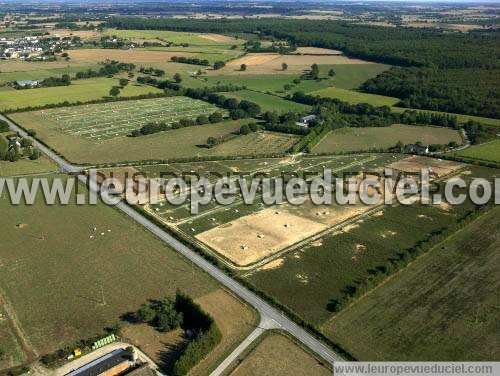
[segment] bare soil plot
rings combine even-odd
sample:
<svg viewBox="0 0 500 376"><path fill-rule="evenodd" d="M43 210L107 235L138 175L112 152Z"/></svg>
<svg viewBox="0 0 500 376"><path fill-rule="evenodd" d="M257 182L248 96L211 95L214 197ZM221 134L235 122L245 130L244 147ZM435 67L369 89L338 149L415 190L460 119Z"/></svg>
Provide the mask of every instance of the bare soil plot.
<svg viewBox="0 0 500 376"><path fill-rule="evenodd" d="M296 52L300 54L321 55L342 55L342 51L323 48L313 47L298 47L296 51Z"/></svg>
<svg viewBox="0 0 500 376"><path fill-rule="evenodd" d="M389 164L387 167L397 170L406 172L411 173L420 173L422 169L426 168L430 169L430 172L437 174L438 178L440 176L447 175L465 166L465 164L444 160L426 157L418 156L411 156L411 157Z"/></svg>
<svg viewBox="0 0 500 376"><path fill-rule="evenodd" d="M49 31L50 34L54 35L56 34L61 37L70 37L77 36L81 38L83 40L92 40L97 39L103 34L99 32L94 30L81 30L59 29L54 29Z"/></svg>
<svg viewBox="0 0 500 376"><path fill-rule="evenodd" d="M315 63L319 65L346 64L368 64L369 62L358 59L352 59L342 55L328 56L330 55L320 55L316 56L308 55L281 55L272 53L266 54L261 54L251 53L239 58L231 61L222 69L211 73L226 74L230 72L237 72L241 74L250 74L261 73L259 74L282 72L286 73L295 72L301 72L310 68L311 65ZM243 72L239 71L241 64L247 64L247 69ZM282 63L288 64L288 70L282 71Z"/></svg>
<svg viewBox="0 0 500 376"><path fill-rule="evenodd" d="M264 338L237 367L230 375L235 376L287 376L291 375L298 376L308 376L312 375L323 376L331 375L331 372L318 360L313 356L304 350L298 345L288 338L280 334L273 334Z"/></svg>
<svg viewBox="0 0 500 376"><path fill-rule="evenodd" d="M193 55L192 53L180 52L155 51L140 49L131 49L127 50L117 49L79 49L75 50L69 50L68 54L72 60L83 62L100 62L108 59L131 63L153 63L168 62L172 56L188 56Z"/></svg>
<svg viewBox="0 0 500 376"><path fill-rule="evenodd" d="M207 34L198 34L197 36L208 40L216 42L231 43L241 43L241 40L229 36L218 34L213 34L209 33Z"/></svg>
<svg viewBox="0 0 500 376"><path fill-rule="evenodd" d="M272 255L283 249L327 228L327 226L301 217L284 210L268 208L254 214L248 215L197 235L196 238L206 244L238 266L246 266Z"/></svg>

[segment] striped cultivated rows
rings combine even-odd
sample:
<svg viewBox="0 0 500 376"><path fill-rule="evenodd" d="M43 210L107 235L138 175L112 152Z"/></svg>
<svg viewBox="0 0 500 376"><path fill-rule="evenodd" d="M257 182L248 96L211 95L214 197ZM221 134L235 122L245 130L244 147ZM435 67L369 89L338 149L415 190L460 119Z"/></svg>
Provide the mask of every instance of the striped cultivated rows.
<svg viewBox="0 0 500 376"><path fill-rule="evenodd" d="M201 114L208 115L218 109L214 106L205 102L185 97L167 97L162 98L93 104L45 110L41 111L41 116L50 121L50 127L66 134L93 140L101 141L117 137L125 136L133 130L138 129L150 122L164 122L170 125L182 118L195 118Z"/></svg>

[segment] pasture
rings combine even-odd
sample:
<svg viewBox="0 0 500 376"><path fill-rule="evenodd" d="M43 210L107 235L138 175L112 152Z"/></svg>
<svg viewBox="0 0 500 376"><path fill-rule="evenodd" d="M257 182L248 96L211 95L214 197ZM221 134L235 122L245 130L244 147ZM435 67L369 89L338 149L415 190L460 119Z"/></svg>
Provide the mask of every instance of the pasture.
<svg viewBox="0 0 500 376"><path fill-rule="evenodd" d="M418 126L401 125L397 124L389 127L351 128L341 128L333 131L312 149L314 153L330 153L352 151L367 151L371 149L375 149L388 148L394 146L400 141L404 144L416 143L418 140L425 145L438 144L446 144L452 141L461 144L462 140L458 131L448 128L440 127Z"/></svg>
<svg viewBox="0 0 500 376"><path fill-rule="evenodd" d="M462 157L478 160L497 162L500 163L500 140L495 140L490 142L473 146L469 148L460 151L455 155Z"/></svg>
<svg viewBox="0 0 500 376"><path fill-rule="evenodd" d="M255 103L259 105L263 111L269 111L286 112L290 111L299 112L307 112L310 108L310 106L295 102L287 100L281 97L275 95L267 94L260 92L248 90L241 90L239 91L223 93L224 96L229 97L236 98L240 100L247 100Z"/></svg>
<svg viewBox="0 0 500 376"><path fill-rule="evenodd" d="M439 361L486 361L498 358L498 348L500 329L498 317L500 262L500 238L497 230L500 225L500 209L494 208L443 242L415 261L402 273L398 273L385 283L337 315L323 327L325 332L360 360L382 361L386 360Z"/></svg>
<svg viewBox="0 0 500 376"><path fill-rule="evenodd" d="M311 375L324 376L331 375L331 372L323 363L286 336L278 333L274 333L264 336L254 348L249 353L236 367L230 374L230 376L249 376L253 375L270 376L286 376L290 375L299 376L307 376Z"/></svg>
<svg viewBox="0 0 500 376"><path fill-rule="evenodd" d="M331 68L335 71L335 75L332 79L332 86L343 89L357 89L361 84L388 69L390 66L383 64L372 63L368 64L346 64L324 65L319 65L320 77L328 77L328 73Z"/></svg>
<svg viewBox="0 0 500 376"><path fill-rule="evenodd" d="M336 98L349 103L354 104L362 103L366 103L370 104L374 106L392 106L399 102L398 98L360 92L357 91L344 89L332 86L327 88L311 92L308 94L314 95L318 95L322 97L331 98Z"/></svg>
<svg viewBox="0 0 500 376"><path fill-rule="evenodd" d="M206 102L185 97L168 97L144 100L136 100L86 105L45 110L41 110L39 114L50 127L66 135L99 141L127 135L132 131L140 128L147 123L161 121L170 125L182 118L195 119L198 115L214 113L218 108Z"/></svg>
<svg viewBox="0 0 500 376"><path fill-rule="evenodd" d="M171 52L162 50L134 49L124 50L126 49L76 49L67 51L72 61L84 64L98 63L107 59L136 64L159 63L168 62L172 56L190 56L194 53Z"/></svg>
<svg viewBox="0 0 500 376"><path fill-rule="evenodd" d="M0 225L5 229L0 252L0 285L32 347L40 354L52 351L81 339L101 333L104 328L119 323L126 327L130 324L120 320L122 315L136 310L149 299L157 299L174 294L177 288L182 289L212 314L224 333L230 333L230 341L215 349L217 358L209 361L210 367L218 360L244 336L251 331L255 317L253 311L219 288L218 284L156 238L139 225L112 208L100 203L96 205L76 205L73 201L68 205L46 205L40 193L34 205L11 205L4 194L0 200L1 212ZM228 317L242 317L231 325ZM218 307L221 300L228 302L222 307Z"/></svg>
<svg viewBox="0 0 500 376"><path fill-rule="evenodd" d="M49 159L43 155L39 159L35 160L21 159L15 162L5 161L0 161L0 177L16 176L21 175L36 174L50 172L54 172L58 170L58 167Z"/></svg>
<svg viewBox="0 0 500 376"><path fill-rule="evenodd" d="M39 80L44 79L50 77L58 77L64 74L72 75L77 72L86 70L91 69L96 70L100 67L97 65L87 65L89 66L71 65L67 64L67 67L51 68L51 62L47 62L46 68L40 67L42 69L28 70L19 70L11 72L5 71L0 71L0 85L6 84L6 83L18 80Z"/></svg>
<svg viewBox="0 0 500 376"><path fill-rule="evenodd" d="M114 86L119 86L118 78L94 78L73 81L70 86L60 86L54 87L17 90L0 91L0 110L5 110L29 107L30 106L41 106L49 104L58 104L66 101L70 103L82 102L96 100L109 96L110 89ZM142 85L135 83L130 83L120 91L119 97L127 97L143 95L150 93L161 93L162 91L151 86Z"/></svg>

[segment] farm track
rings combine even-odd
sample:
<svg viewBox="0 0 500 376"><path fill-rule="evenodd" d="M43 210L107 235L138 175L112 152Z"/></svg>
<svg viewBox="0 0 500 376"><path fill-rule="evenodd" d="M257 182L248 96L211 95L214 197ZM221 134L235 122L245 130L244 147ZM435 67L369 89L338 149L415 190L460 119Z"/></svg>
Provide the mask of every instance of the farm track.
<svg viewBox="0 0 500 376"><path fill-rule="evenodd" d="M2 306L5 311L9 322L21 347L27 358L27 364L37 359L39 355L37 351L32 344L29 338L22 327L22 326L13 307L7 299L5 294L0 285L0 306Z"/></svg>
<svg viewBox="0 0 500 376"><path fill-rule="evenodd" d="M211 276L221 284L252 306L258 311L263 321L270 323L269 327L282 329L293 336L312 351L331 364L335 361L340 361L344 360L340 355L290 319L280 310L272 306L262 298L235 280L154 223L121 201L115 207L156 236L167 245L188 259ZM86 177L80 174L83 169L72 165L41 143L29 135L21 128L0 114L0 119L5 120L12 130L18 132L22 136L33 141L33 145L60 166L61 172L77 174L81 183L85 184L91 192L99 192L101 187L96 183L87 181Z"/></svg>

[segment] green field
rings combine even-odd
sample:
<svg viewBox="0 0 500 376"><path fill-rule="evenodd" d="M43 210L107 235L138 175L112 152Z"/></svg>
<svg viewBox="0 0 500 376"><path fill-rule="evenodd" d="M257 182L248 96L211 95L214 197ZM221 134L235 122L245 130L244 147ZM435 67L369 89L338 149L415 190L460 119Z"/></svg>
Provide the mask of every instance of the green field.
<svg viewBox="0 0 500 376"><path fill-rule="evenodd" d="M72 103L80 101L82 102L100 99L109 95L110 89L114 86L119 86L118 79L104 78L98 78L94 79L89 79L73 81L71 85L55 87L19 90L0 91L0 110L23 108L30 106L41 106L49 104L58 104L66 101ZM131 83L121 90L120 96L125 97L136 96L151 93L159 93L162 91L150 86L146 86L135 83Z"/></svg>
<svg viewBox="0 0 500 376"><path fill-rule="evenodd" d="M73 74L80 71L85 71L89 69L97 70L100 67L95 65L83 66L73 66L69 65L66 67L54 68L50 68L50 64L47 69L42 69L22 71L8 72L0 72L0 85L10 82L18 80L39 80L44 79L50 77L58 77L64 74Z"/></svg>
<svg viewBox="0 0 500 376"><path fill-rule="evenodd" d="M251 330L255 316L251 310L221 290L218 284L160 241L141 226L126 217L120 212L101 203L94 205L46 205L40 193L34 205L12 205L3 194L0 200L1 219L0 224L4 230L2 244L0 248L0 292L12 308L29 342L38 353L43 354L87 337L102 333L104 328L119 323L123 326L131 325L121 319L123 315L137 310L140 305L150 299L157 299L174 294L177 288L182 289L212 314L224 334L222 347L213 351L216 358L204 362L206 367L212 367ZM244 317L236 326L226 325L229 315ZM218 307L221 298L226 300L226 306ZM9 356L15 348L7 348ZM6 342L1 337L0 345ZM204 375L208 371L198 370ZM231 307L229 312L225 307Z"/></svg>
<svg viewBox="0 0 500 376"><path fill-rule="evenodd" d="M50 160L46 156L41 156L38 160L21 159L15 162L5 161L0 161L0 177L23 175L29 174L33 174L58 171L58 167Z"/></svg>
<svg viewBox="0 0 500 376"><path fill-rule="evenodd" d="M260 106L263 111L269 111L286 112L290 111L301 112L306 112L311 108L309 106L291 101L285 99L277 96L249 90L241 90L241 91L222 93L227 97L231 97L236 98L240 100L247 100L256 103Z"/></svg>
<svg viewBox="0 0 500 376"><path fill-rule="evenodd" d="M494 141L483 144L473 146L456 153L457 156L486 161L500 162L500 140L494 140Z"/></svg>
<svg viewBox="0 0 500 376"><path fill-rule="evenodd" d="M44 122L51 128L70 136L81 137L91 140L104 140L127 135L133 130L139 129L148 122L162 121L170 125L182 118L194 119L200 114L210 114L218 110L215 106L199 100L178 96L163 98L104 103L45 110L39 112Z"/></svg>
<svg viewBox="0 0 500 376"><path fill-rule="evenodd" d="M393 146L400 141L404 144L414 143L420 140L424 145L439 144L446 144L452 141L462 144L462 140L458 131L452 129L440 127L397 125L393 125L389 127L353 128L343 128L337 129L332 132L312 149L314 153L326 153L352 151L366 151L372 149L388 148Z"/></svg>
<svg viewBox="0 0 500 376"><path fill-rule="evenodd" d="M479 122L486 125L495 126L500 126L500 119L488 118L476 116L459 114L441 112L437 111L424 110L416 109L416 111L421 111L430 113L443 114L450 114L456 116L459 122L464 123L470 120ZM397 107L392 107L392 111L396 112L401 113L407 110L412 110L412 109Z"/></svg>
<svg viewBox="0 0 500 376"><path fill-rule="evenodd" d="M399 99L391 97L373 94L364 93L352 90L348 90L340 88L334 87L330 87L328 88L308 93L314 95L318 95L322 97L332 98L336 98L347 102L353 104L364 103L368 103L375 106L392 106L399 102Z"/></svg>
<svg viewBox="0 0 500 376"><path fill-rule="evenodd" d="M396 275L384 284L336 316L324 329L335 340L360 360L467 361L486 361L499 360L498 345L500 339L500 325L498 320L500 273L500 238L498 232L500 224L500 210L496 207L415 261L403 272Z"/></svg>
<svg viewBox="0 0 500 376"><path fill-rule="evenodd" d="M330 69L334 69L335 75L332 80L332 86L343 89L357 89L361 84L388 69L390 66L382 64L338 64L334 65L319 65L320 73L320 77L328 77L328 73Z"/></svg>
<svg viewBox="0 0 500 376"><path fill-rule="evenodd" d="M4 355L0 359L0 370L18 366L26 361L26 357L22 349L21 345L15 335L13 329L10 324L6 319L0 319L0 350L2 350ZM0 313L6 316L6 314L0 307Z"/></svg>

